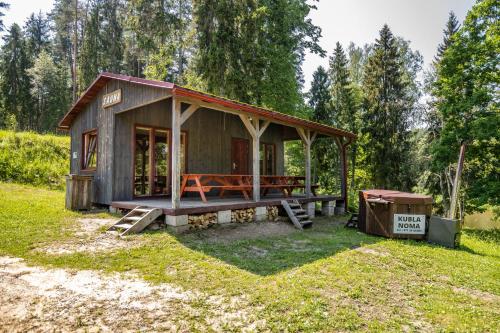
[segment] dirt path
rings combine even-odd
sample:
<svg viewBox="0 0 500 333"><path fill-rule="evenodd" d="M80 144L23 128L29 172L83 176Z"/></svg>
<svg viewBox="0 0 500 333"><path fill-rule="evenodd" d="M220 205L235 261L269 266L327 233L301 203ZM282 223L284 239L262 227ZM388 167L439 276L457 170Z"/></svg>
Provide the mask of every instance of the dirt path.
<svg viewBox="0 0 500 333"><path fill-rule="evenodd" d="M247 329L251 331L265 324L256 320L242 298L225 299L221 297L209 297L200 293L187 291L168 284L153 285L136 278L125 278L117 274L109 276L93 271L71 271L60 269L47 269L27 266L21 258L0 257L0 332L48 331L69 332L185 331L210 329L218 331L225 327L236 329Z"/></svg>

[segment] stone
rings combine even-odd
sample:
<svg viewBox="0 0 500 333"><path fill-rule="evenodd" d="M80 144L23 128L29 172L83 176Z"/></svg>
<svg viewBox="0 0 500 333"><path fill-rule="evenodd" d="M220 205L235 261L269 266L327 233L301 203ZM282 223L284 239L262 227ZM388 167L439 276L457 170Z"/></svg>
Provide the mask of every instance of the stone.
<svg viewBox="0 0 500 333"><path fill-rule="evenodd" d="M167 231L177 234L185 232L189 230L191 226L187 225L175 226L171 225L167 225Z"/></svg>
<svg viewBox="0 0 500 333"><path fill-rule="evenodd" d="M264 207L256 207L255 210L255 221L262 221L267 220L267 207L263 206Z"/></svg>
<svg viewBox="0 0 500 333"><path fill-rule="evenodd" d="M322 201L322 215L325 216L333 216L335 213L335 201Z"/></svg>
<svg viewBox="0 0 500 333"><path fill-rule="evenodd" d="M175 226L175 227L179 226L183 226L188 225L188 215L177 215L179 216L166 215L165 220L165 224L166 222L167 226Z"/></svg>
<svg viewBox="0 0 500 333"><path fill-rule="evenodd" d="M315 202L304 203L304 209L305 209L307 214L310 218L314 218L315 216Z"/></svg>
<svg viewBox="0 0 500 333"><path fill-rule="evenodd" d="M223 211L218 211L217 214L217 223L219 224L223 224L230 223L231 221L231 210L225 210Z"/></svg>
<svg viewBox="0 0 500 333"><path fill-rule="evenodd" d="M119 213L118 212L118 211L115 207L109 206L109 212L113 214Z"/></svg>
<svg viewBox="0 0 500 333"><path fill-rule="evenodd" d="M335 207L335 215L343 215L345 214L345 210L343 206L339 206L341 207Z"/></svg>

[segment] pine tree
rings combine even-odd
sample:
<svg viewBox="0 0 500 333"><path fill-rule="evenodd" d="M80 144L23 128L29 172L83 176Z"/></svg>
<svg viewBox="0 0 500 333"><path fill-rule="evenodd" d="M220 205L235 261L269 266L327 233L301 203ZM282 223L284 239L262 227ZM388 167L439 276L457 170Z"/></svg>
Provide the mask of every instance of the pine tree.
<svg viewBox="0 0 500 333"><path fill-rule="evenodd" d="M16 121L19 125L20 129L31 129L30 114L31 107L30 84L26 71L29 66L29 61L26 53L27 47L21 29L18 24L13 24L3 38L4 44L2 47L0 67L0 88L2 99L3 113L1 119L4 123L7 117L15 117Z"/></svg>
<svg viewBox="0 0 500 333"><path fill-rule="evenodd" d="M25 23L24 29L24 33L27 45L29 55L33 63L38 56L42 50L48 51L50 47L50 29L49 22L41 11L37 14L32 13Z"/></svg>
<svg viewBox="0 0 500 333"><path fill-rule="evenodd" d="M430 156L430 151L432 143L439 139L442 128L442 120L437 108L438 103L438 99L434 96L433 91L437 78L437 69L445 52L452 44L452 38L459 30L460 26L454 13L450 12L443 34L443 40L438 46L436 55L429 71L425 72L424 89L429 96L426 106L425 122L427 127L427 140L423 141L424 146L423 152L426 156ZM451 195L451 165L437 172L431 172L430 157L424 160L425 165L421 165L422 171L419 179L420 187L429 189L432 193L439 194L442 199L438 208L441 213L448 211L449 205L449 198Z"/></svg>
<svg viewBox="0 0 500 333"><path fill-rule="evenodd" d="M122 18L119 16L123 15L124 10L123 5L120 0L106 0L102 5L102 16L99 36L100 38L99 49L102 53L101 67L106 71L109 71L117 73L121 72L123 68L123 56L124 50Z"/></svg>
<svg viewBox="0 0 500 333"><path fill-rule="evenodd" d="M8 3L1 1L0 0L0 32L4 30L5 27L2 19L1 18L1 17L5 16L4 12L3 11L7 9L9 9L10 5Z"/></svg>
<svg viewBox="0 0 500 333"><path fill-rule="evenodd" d="M66 88L63 73L64 71L56 65L50 55L44 49L36 59L33 67L27 70L31 83L31 94L35 99L35 106L32 112L33 116L33 124L32 129L41 132L49 131L56 127L57 123L64 114L68 105L67 100Z"/></svg>
<svg viewBox="0 0 500 333"><path fill-rule="evenodd" d="M79 79L80 83L79 84L82 89L86 89L92 83L99 73L102 67L102 56L101 58L102 48L100 44L101 22L101 1L93 1L90 5L89 11L85 25L84 38L83 36L81 51L81 60L79 63L79 73L80 71Z"/></svg>
<svg viewBox="0 0 500 333"><path fill-rule="evenodd" d="M263 105L287 113L297 112L303 105L301 92L302 76L300 67L306 50L323 55L324 51L317 45L321 30L312 24L307 17L312 7L303 0L284 1L258 0L232 1L202 1L198 0L193 2L194 6L193 16L197 27L196 36L198 51L196 58L197 72L206 83L209 92L248 102Z"/></svg>
<svg viewBox="0 0 500 333"><path fill-rule="evenodd" d="M126 26L133 33L127 37L125 56L127 70L138 73L152 79L166 80L178 83L183 81L183 77L186 66L186 53L189 48L187 35L191 19L191 2L187 0L164 0L154 1L130 0L127 4L127 13Z"/></svg>
<svg viewBox="0 0 500 333"><path fill-rule="evenodd" d="M496 206L500 205L500 143L499 127L500 129L500 104L498 99L499 83L499 69L500 40L498 36L498 17L500 17L500 8L497 0L484 0L477 3L468 14L460 30L453 35L447 48L437 66L437 79L433 92L436 99L436 107L443 125L438 138L432 145L432 171L439 174L456 163L461 141L467 142L467 147L462 184L462 199L468 198L460 211L479 211L484 204Z"/></svg>
<svg viewBox="0 0 500 333"><path fill-rule="evenodd" d="M331 138L317 138L312 146L313 164L313 175L316 181L320 183L322 188L332 191L338 191L340 184L340 178L331 170L339 170L339 166L338 151L334 143ZM311 87L308 94L309 99L308 104L312 111L312 120L328 125L333 125L333 117L331 99L331 81L328 72L320 65L313 74L313 79L311 83Z"/></svg>
<svg viewBox="0 0 500 333"><path fill-rule="evenodd" d="M453 35L460 29L460 25L453 11L451 11L445 28L443 31L443 41L438 46L437 53L435 57L435 62L439 62L447 48L451 45Z"/></svg>
<svg viewBox="0 0 500 333"><path fill-rule="evenodd" d="M309 100L308 104L313 110L312 119L316 122L322 123L328 125L332 125L333 121L332 116L330 98L330 79L328 74L326 70L320 65L313 74L313 78L311 83L311 87L309 93Z"/></svg>
<svg viewBox="0 0 500 333"><path fill-rule="evenodd" d="M347 57L340 43L337 42L333 55L330 59L331 90L333 123L336 126L357 134L359 130L360 115L359 110L350 80L350 74ZM357 144L355 141L350 148L351 168L351 187L354 188L354 182L356 162Z"/></svg>
<svg viewBox="0 0 500 333"><path fill-rule="evenodd" d="M54 55L58 61L64 62L68 68L71 74L71 80L72 100L75 102L78 96L80 87L78 85L79 80L78 75L79 60L78 51L82 41L82 31L84 31L85 15L85 10L82 6L82 3L77 0L55 0L53 8L49 16L53 23L55 35L54 44Z"/></svg>
<svg viewBox="0 0 500 333"><path fill-rule="evenodd" d="M363 84L364 98L364 112L363 116L364 130L367 141L364 148L367 154L368 169L373 185L380 188L391 188L403 190L409 190L414 180L407 174L406 165L410 159L409 122L411 118L415 103L414 96L409 96L409 87L411 83L405 76L404 60L398 46L398 42L387 25L384 25L370 55L366 66Z"/></svg>

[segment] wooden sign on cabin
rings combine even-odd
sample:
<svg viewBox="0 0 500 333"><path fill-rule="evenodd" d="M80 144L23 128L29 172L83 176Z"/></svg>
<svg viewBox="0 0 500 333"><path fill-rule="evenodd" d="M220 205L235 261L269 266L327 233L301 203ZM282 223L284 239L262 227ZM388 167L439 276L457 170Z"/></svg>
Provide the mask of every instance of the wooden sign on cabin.
<svg viewBox="0 0 500 333"><path fill-rule="evenodd" d="M104 95L102 100L102 104L103 108L106 108L117 104L121 102L122 101L122 97L121 88L110 93Z"/></svg>

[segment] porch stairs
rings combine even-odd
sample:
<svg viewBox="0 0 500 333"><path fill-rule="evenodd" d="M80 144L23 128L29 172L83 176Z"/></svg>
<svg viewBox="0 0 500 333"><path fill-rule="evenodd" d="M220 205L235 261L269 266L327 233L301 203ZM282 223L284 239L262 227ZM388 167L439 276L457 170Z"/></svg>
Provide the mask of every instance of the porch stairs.
<svg viewBox="0 0 500 333"><path fill-rule="evenodd" d="M133 233L139 233L155 220L163 213L162 209L158 208L151 208L139 206L132 210L113 225L107 231L118 231L121 237Z"/></svg>
<svg viewBox="0 0 500 333"><path fill-rule="evenodd" d="M295 227L301 230L312 227L313 222L310 219L306 212L297 200L282 200L281 203Z"/></svg>

